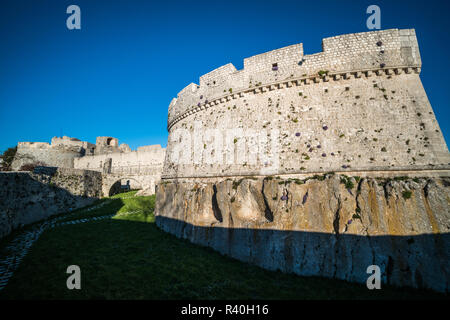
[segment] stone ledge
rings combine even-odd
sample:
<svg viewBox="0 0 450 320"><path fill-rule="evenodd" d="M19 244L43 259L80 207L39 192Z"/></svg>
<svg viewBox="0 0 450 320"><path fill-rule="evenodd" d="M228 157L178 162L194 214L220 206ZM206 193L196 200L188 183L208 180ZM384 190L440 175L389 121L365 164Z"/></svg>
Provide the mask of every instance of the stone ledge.
<svg viewBox="0 0 450 320"><path fill-rule="evenodd" d="M258 94L270 91L279 90L288 87L315 84L321 82L327 82L331 80L336 81L347 80L352 78L359 79L363 79L362 74L366 79L374 75L378 76L385 75L391 76L395 75L408 74L413 73L420 74L421 70L421 66L396 66L394 67L376 68L360 70L329 72L321 76L317 74L309 75L301 77L281 80L280 81L268 83L253 87L240 90L236 92L226 94L213 99L208 102L204 102L193 108L187 110L183 113L179 115L172 121L168 123L167 130L169 131L176 123L189 116L201 111L223 103L232 99L236 99L237 94L241 98L248 94Z"/></svg>
<svg viewBox="0 0 450 320"><path fill-rule="evenodd" d="M350 168L346 170L334 170L308 171L288 173L279 173L271 174L270 176L277 176L289 178L290 177L306 177L316 175L320 175L332 172L336 174L347 175L351 175L365 177L382 177L397 176L420 177L450 177L450 166L445 165L439 168L433 169L429 167L423 167L417 166L393 168L389 167L382 167L366 168L358 170L359 169ZM235 177L243 178L248 177L262 177L270 175L261 175L259 171L255 171L239 175L239 174L220 175L198 176L184 176L162 175L160 180L196 179L217 179Z"/></svg>

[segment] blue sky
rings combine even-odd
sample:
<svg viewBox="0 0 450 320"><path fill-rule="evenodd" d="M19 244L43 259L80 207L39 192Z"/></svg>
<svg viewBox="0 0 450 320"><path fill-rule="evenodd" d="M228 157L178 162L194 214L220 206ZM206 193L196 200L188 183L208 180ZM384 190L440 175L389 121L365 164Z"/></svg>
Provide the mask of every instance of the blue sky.
<svg viewBox="0 0 450 320"><path fill-rule="evenodd" d="M450 1L351 1L347 0L285 1L231 1L206 1L70 0L2 0L0 11L0 152L20 141L49 141L54 136L67 135L95 143L95 136L114 136L134 149L141 145L156 144L167 145L167 109L171 100L184 87L191 82L197 83L201 75L229 62L241 70L244 58L288 45L303 42L305 54L320 52L322 38L341 34L368 31L366 27L366 8L373 3L381 7L381 29L398 28L416 28L423 65L421 78L446 140L450 137L449 85L446 77L450 72L449 51ZM66 28L66 8L72 4L80 5L82 29L71 31Z"/></svg>

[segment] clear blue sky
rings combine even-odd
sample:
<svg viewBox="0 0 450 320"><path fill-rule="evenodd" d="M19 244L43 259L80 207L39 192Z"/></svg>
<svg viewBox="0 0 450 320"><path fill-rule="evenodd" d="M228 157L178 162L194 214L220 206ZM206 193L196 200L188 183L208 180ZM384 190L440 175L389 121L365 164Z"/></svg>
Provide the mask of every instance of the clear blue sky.
<svg viewBox="0 0 450 320"><path fill-rule="evenodd" d="M450 29L450 1L361 1L351 0L282 1L238 1L192 0L188 1L88 0L2 0L0 7L0 152L20 141L49 141L53 136L66 135L95 143L95 136L114 136L134 149L139 145L156 144L167 145L167 108L172 98L190 82L198 83L199 76L229 62L242 69L243 58L303 41L305 55L321 51L321 38L342 34L366 31L367 5L374 4L380 5L382 29L397 28L416 28L423 65L421 78L446 139L450 141L449 101L450 45L448 33ZM82 30L71 31L66 28L66 8L72 4L80 5Z"/></svg>

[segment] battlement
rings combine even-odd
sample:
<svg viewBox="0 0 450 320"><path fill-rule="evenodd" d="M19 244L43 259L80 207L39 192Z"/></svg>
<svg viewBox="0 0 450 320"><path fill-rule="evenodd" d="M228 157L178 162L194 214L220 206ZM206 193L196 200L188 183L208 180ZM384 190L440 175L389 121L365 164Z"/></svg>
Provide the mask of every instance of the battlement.
<svg viewBox="0 0 450 320"><path fill-rule="evenodd" d="M220 67L200 77L199 85L192 83L179 92L176 99L172 100L169 107L168 129L183 116L187 116L216 104L221 101L227 101L252 91L256 88L274 86L278 88L283 86L278 84L289 80L293 82L300 80L308 84L308 79L317 82L316 75L327 75L321 78L327 82L327 76L333 75L333 80L340 80L339 75L343 74L343 78L355 72L358 78L362 72L383 72L387 69L392 73L397 74L400 70L420 72L421 62L417 41L414 29L391 29L387 30L340 35L323 39L322 44L323 51L315 54L303 55L303 44L296 44L257 55L244 59L244 66L243 70L238 70L230 63Z"/></svg>
<svg viewBox="0 0 450 320"><path fill-rule="evenodd" d="M18 146L17 144L18 149L28 148L33 149L47 149L51 148L51 145L49 143L43 142L18 142Z"/></svg>

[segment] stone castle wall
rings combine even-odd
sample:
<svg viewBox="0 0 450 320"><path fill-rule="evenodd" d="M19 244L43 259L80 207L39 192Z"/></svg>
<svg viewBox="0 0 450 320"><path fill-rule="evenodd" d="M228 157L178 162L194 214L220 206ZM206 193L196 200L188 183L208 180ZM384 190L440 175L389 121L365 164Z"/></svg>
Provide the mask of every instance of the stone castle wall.
<svg viewBox="0 0 450 320"><path fill-rule="evenodd" d="M279 162L272 173L279 174L356 170L426 169L449 166L450 159L447 147L420 79L421 61L414 29L388 30L345 35L323 39L323 52L304 56L302 44L294 45L244 59L244 69L238 71L230 63L201 77L199 85L191 84L182 90L170 104L168 119L169 139L163 177L170 178L212 176L231 176L264 174L266 165L264 159L246 159L227 164L227 156L236 159L240 155L248 155L251 143L245 132L250 129L260 134L265 133L267 143L276 153ZM217 153L218 163L178 163L170 157L190 152L191 159ZM210 137L205 130L215 127L221 131L220 143L223 148L218 149L215 139ZM235 130L235 134L230 136L230 129ZM196 130L196 122L202 127Z"/></svg>
<svg viewBox="0 0 450 320"><path fill-rule="evenodd" d="M391 285L433 289L444 292L449 290L450 268L448 262L450 258L450 212L449 208L450 188L450 178L407 178L401 177L382 179L328 175L298 179L284 179L275 177L234 179L219 179L214 182L207 182L203 179L180 182L167 181L158 185L155 211L157 224L161 229L197 244L211 247L223 254L272 270L279 270L305 276L317 276L341 279L365 284L368 277L367 266L379 265L383 283Z"/></svg>
<svg viewBox="0 0 450 320"><path fill-rule="evenodd" d="M135 151L119 153L112 153L88 156L78 158L74 159L74 167L77 169L83 169L96 171L105 173L109 176L105 178L104 195L107 196L109 190L116 181L121 181L124 186L129 180L131 189L147 189L152 191L148 194L153 194L155 190L155 186L160 179L166 150L159 145L148 146L140 147ZM104 172L105 166L111 160L111 167L108 172Z"/></svg>
<svg viewBox="0 0 450 320"><path fill-rule="evenodd" d="M151 174L156 173L152 168L162 167L165 154L165 149L158 145L156 145L154 149L148 148L148 149L141 147L136 151L132 151L125 153L112 153L81 157L74 160L74 167L78 169L86 169L98 171L102 171L103 165L108 158L112 158L112 172L126 172L127 170L131 173L139 172ZM152 145L147 147L153 147Z"/></svg>
<svg viewBox="0 0 450 320"><path fill-rule="evenodd" d="M323 39L323 52L304 56L302 43L244 59L244 69L238 70L230 63L201 77L199 85L191 84L184 88L170 104L168 118L169 137L161 184L157 188L155 213L157 224L161 229L196 243L208 246L240 260L256 264L268 269L286 271L308 276L325 276L363 283L367 280L367 267L374 264L381 268L384 283L445 291L449 290L449 194L450 159L448 149L420 79L421 63L417 40L413 29L389 30L344 35Z"/></svg>
<svg viewBox="0 0 450 320"><path fill-rule="evenodd" d="M102 177L101 173L92 171L62 168L41 168L37 167L34 172L4 172L0 173L0 184L2 187L0 190L0 238L5 236L15 229L41 220L55 214L61 213L88 205L92 203L97 199L101 197L102 187Z"/></svg>
<svg viewBox="0 0 450 320"><path fill-rule="evenodd" d="M85 155L89 154L93 154L96 146L95 145L85 141L82 141L76 138L66 137L68 136L63 136L62 138L58 137L53 137L51 141L51 146L54 147L63 147L61 148L68 147L77 147L82 148Z"/></svg>

